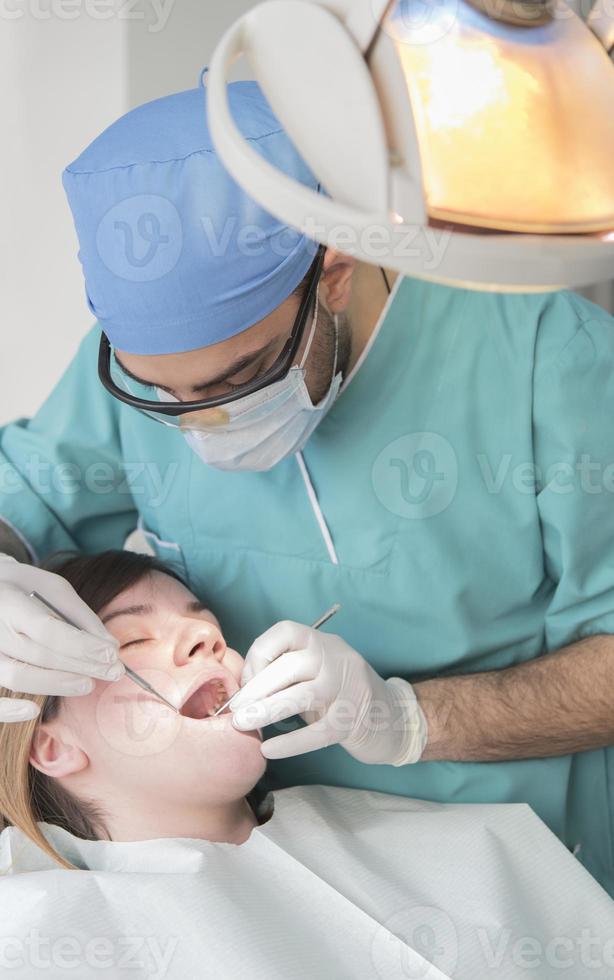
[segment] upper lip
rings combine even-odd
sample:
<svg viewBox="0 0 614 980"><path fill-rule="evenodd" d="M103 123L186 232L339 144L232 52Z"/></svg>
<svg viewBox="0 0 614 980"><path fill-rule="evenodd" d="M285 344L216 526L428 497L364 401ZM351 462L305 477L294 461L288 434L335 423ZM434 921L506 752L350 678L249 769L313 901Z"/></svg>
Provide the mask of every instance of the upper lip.
<svg viewBox="0 0 614 980"><path fill-rule="evenodd" d="M212 681L218 680L222 682L227 692L227 700L235 694L239 689L239 685L229 672L222 670L217 670L211 672L199 675L190 686L186 690L179 706L179 710L184 706L193 694L206 684Z"/></svg>

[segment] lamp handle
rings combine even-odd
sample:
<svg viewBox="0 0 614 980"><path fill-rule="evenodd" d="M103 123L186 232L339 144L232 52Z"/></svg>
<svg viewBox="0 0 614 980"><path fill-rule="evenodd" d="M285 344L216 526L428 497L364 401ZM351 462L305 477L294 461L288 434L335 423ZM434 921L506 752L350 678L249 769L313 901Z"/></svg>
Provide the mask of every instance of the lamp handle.
<svg viewBox="0 0 614 980"><path fill-rule="evenodd" d="M602 43L608 53L612 52L614 48L614 8L609 0L595 0L587 18L587 25Z"/></svg>
<svg viewBox="0 0 614 980"><path fill-rule="evenodd" d="M386 204L387 200L378 166L372 167L369 144L363 139L364 127L355 141L354 164L341 167L339 176L349 184L353 171L367 158L370 164L362 172L373 177L372 185L362 182L363 193L351 202L325 197L279 170L257 153L236 126L230 111L226 79L231 65L243 54L252 55L254 74L274 108L276 93L270 91L276 72L269 70L270 54L280 37L279 22L289 28L287 13L302 14L307 7L315 11L311 26L316 24L315 17L327 16L331 35L342 28L358 55L370 82L367 67L355 42L330 8L341 0L322 0L321 4L289 0L271 0L249 11L224 34L214 54L207 80L209 123L215 147L230 174L263 207L310 238L366 262L397 270L403 274L478 288L541 290L567 285L575 287L610 278L614 245L612 235L552 236L464 232L429 227L422 190L416 186L411 210L397 223ZM356 199L373 202L370 211L356 205ZM292 108L293 102L284 92L284 106ZM299 105L293 107L302 125ZM293 82L293 95L302 87ZM349 65L355 68L347 47ZM388 180L392 169L386 160ZM362 7L365 0L352 0ZM357 125L363 125L358 113Z"/></svg>
<svg viewBox="0 0 614 980"><path fill-rule="evenodd" d="M390 222L389 201L390 170L386 137L379 103L368 68L356 42L332 11L321 4L296 0L269 0L245 14L224 34L213 56L207 78L209 124L217 151L231 175L264 209L273 210L281 220L317 240L328 243L336 231L350 228L357 231ZM242 55L247 56L255 78L290 139L331 197L320 194L274 167L250 145L238 128L230 112L227 83L230 66ZM314 75L313 52L334 64L335 78L342 81L330 95L330 79L322 73L322 86L328 87L329 99L307 80ZM426 217L421 192L413 221L422 222ZM287 38L301 42L290 45Z"/></svg>

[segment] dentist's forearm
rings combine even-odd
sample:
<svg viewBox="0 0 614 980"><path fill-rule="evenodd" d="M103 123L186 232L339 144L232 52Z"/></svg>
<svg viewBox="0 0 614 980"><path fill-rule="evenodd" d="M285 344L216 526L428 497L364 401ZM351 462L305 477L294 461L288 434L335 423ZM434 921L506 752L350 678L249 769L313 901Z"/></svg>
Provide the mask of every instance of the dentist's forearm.
<svg viewBox="0 0 614 980"><path fill-rule="evenodd" d="M496 671L429 679L412 685L427 719L429 734L422 760L495 761L554 756L603 747L614 743L614 635L596 635L526 663Z"/></svg>

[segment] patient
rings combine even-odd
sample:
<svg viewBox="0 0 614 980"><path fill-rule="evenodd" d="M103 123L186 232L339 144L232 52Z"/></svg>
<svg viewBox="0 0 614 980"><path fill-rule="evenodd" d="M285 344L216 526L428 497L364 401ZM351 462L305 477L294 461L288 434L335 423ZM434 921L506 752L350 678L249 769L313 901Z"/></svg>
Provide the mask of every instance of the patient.
<svg viewBox="0 0 614 980"><path fill-rule="evenodd" d="M239 732L232 726L230 710L212 718L211 714L238 689L244 658L226 645L216 616L196 599L176 573L152 557L126 551L109 551L93 557L74 556L48 566L66 579L119 642L121 659L182 711L179 715L124 676L118 682L97 681L90 695L69 698L30 696L42 707L39 719L0 727L0 820L15 825L63 867L71 867L48 843L36 823L56 824L80 838L131 841L168 837L182 837L242 844L259 821L253 789L267 765L260 749L261 732ZM0 696L13 697L13 692L0 689Z"/></svg>
<svg viewBox="0 0 614 980"><path fill-rule="evenodd" d="M474 980L492 974L495 961L500 980L522 980L527 971L510 955L524 936L545 951L566 937L565 966L573 965L573 980L595 980L595 966L567 959L589 934L602 952L612 934L611 899L527 806L442 804L339 786L291 786L276 792L275 818L265 825L267 798L259 808L254 789L265 769L259 732L237 732L228 712L212 717L211 712L237 690L244 661L226 646L218 622L169 568L146 556L116 551L93 557L76 557L54 565L118 640L122 659L183 711L181 716L134 685L127 676L114 683L98 681L90 696L40 699L42 719L0 726L0 817L14 825L0 834L1 884L0 959L32 978L31 943L44 936L43 965L50 964L49 980L68 975L48 958L49 939L71 943L70 964L84 980L126 963L124 953L137 950L140 977L245 976L247 962L253 980L275 977L403 980L410 975ZM104 961L88 951L105 942Z"/></svg>

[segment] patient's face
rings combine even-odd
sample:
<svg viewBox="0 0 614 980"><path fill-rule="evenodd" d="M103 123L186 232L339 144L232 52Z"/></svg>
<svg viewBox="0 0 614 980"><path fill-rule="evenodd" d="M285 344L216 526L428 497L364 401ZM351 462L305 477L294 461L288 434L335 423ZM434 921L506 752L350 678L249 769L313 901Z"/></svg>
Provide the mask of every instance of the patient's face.
<svg viewBox="0 0 614 980"><path fill-rule="evenodd" d="M155 572L121 594L99 612L99 616L120 644L120 658L183 712L180 716L124 676L117 682L98 681L90 696L64 699L56 723L67 728L89 759L89 767L79 776L118 790L119 797L126 800L150 798L155 807L181 802L185 807L222 804L240 798L255 785L267 765L260 749L261 734L257 731L242 733L233 728L229 710L215 718L209 715L239 688L244 658L226 646L218 621L185 587L169 576Z"/></svg>

